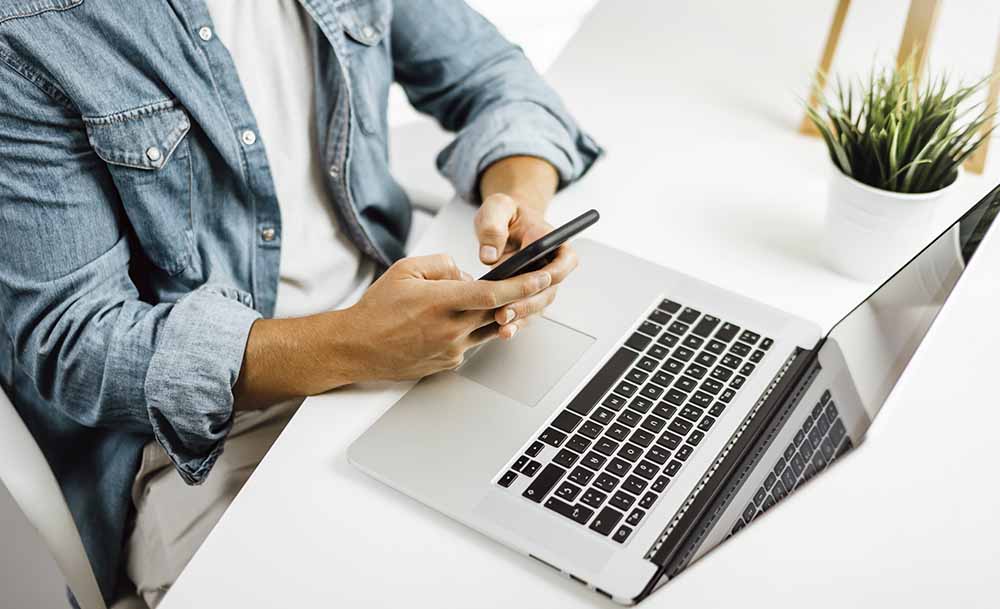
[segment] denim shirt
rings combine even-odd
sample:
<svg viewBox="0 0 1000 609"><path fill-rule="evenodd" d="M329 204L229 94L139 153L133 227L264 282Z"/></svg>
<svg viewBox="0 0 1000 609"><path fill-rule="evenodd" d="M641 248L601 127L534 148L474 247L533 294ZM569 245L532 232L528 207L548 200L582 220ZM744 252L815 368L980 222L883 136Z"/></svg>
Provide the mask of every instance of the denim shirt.
<svg viewBox="0 0 1000 609"><path fill-rule="evenodd" d="M265 148L229 53L215 35L203 0L1 0L0 13L0 381L46 455L73 514L102 591L109 603L125 589L122 554L131 510L130 490L144 444L156 438L188 484L203 482L220 453L232 420L233 393L251 323L274 312L283 229ZM521 53L461 0L300 0L311 17L310 39L316 66L318 153L326 172L329 201L343 229L362 252L385 266L401 256L412 218L408 199L388 170L387 95L392 81L401 83L412 103L458 135L438 157L438 166L460 194L474 201L479 174L492 162L511 155L531 155L549 160L565 185L582 175L600 153Z"/></svg>

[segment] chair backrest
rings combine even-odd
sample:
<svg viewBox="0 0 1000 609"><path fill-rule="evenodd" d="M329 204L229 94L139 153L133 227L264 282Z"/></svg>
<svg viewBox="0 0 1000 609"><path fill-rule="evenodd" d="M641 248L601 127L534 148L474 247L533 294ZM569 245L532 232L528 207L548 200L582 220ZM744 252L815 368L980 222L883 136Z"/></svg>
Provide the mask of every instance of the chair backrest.
<svg viewBox="0 0 1000 609"><path fill-rule="evenodd" d="M40 534L56 561L77 601L82 609L107 609L104 602L75 524L58 484L43 454L7 396L0 389L0 479L31 523Z"/></svg>

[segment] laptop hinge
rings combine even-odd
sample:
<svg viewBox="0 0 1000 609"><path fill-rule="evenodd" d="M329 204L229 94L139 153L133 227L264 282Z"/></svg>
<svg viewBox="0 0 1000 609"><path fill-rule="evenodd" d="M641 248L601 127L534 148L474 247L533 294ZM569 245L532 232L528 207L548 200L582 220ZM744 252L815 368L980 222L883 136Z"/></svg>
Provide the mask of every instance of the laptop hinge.
<svg viewBox="0 0 1000 609"><path fill-rule="evenodd" d="M664 576L672 577L686 566L701 540L694 532L703 530L707 523L717 517L718 500L755 453L755 449L777 415L795 403L803 385L808 385L812 370L818 365L817 354L822 344L822 340L811 350L797 348L790 356L713 464L705 474L661 535L644 557L660 567L645 590L636 600L641 599L657 587Z"/></svg>

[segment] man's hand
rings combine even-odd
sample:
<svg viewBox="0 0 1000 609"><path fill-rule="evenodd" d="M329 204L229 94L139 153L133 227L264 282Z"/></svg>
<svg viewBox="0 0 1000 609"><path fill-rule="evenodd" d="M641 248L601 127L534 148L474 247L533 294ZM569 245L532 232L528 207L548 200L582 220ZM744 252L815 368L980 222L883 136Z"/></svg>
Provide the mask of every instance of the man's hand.
<svg viewBox="0 0 1000 609"><path fill-rule="evenodd" d="M466 350L498 336L501 330L493 318L496 310L512 303L530 301L549 289L553 276L544 269L497 282L477 281L462 273L448 255L405 258L388 269L369 289L357 304L344 310L291 319L260 319L252 326L239 379L234 387L238 409L262 408L286 399L321 393L340 386L363 381L415 379L461 365ZM520 319L504 326L509 330L525 323Z"/></svg>
<svg viewBox="0 0 1000 609"><path fill-rule="evenodd" d="M491 165L483 174L480 186L483 202L476 216L475 228L480 247L479 253L481 262L492 265L497 263L551 231L553 227L544 220L544 212L558 185L558 174L548 162L532 157L508 157ZM564 245L559 248L553 261L544 268L552 277L552 286L536 295L510 304L497 310L494 315L495 321L502 326L498 336L505 339L513 337L519 326L510 323L542 312L555 298L557 286L577 265L577 256L570 246Z"/></svg>

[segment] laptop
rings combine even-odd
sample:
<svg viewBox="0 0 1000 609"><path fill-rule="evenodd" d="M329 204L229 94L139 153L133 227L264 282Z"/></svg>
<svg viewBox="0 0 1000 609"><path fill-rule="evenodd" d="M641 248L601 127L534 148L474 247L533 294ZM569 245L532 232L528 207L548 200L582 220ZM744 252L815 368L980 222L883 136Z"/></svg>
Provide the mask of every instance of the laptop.
<svg viewBox="0 0 1000 609"><path fill-rule="evenodd" d="M1000 211L1000 187L996 187L824 335L819 326L721 288L583 238L574 245L584 263L562 287L556 304L507 343L489 342L458 369L422 379L348 448L349 462L375 478L616 601L635 604L833 464L859 444Z"/></svg>

